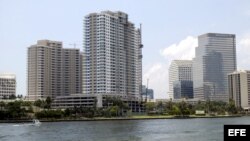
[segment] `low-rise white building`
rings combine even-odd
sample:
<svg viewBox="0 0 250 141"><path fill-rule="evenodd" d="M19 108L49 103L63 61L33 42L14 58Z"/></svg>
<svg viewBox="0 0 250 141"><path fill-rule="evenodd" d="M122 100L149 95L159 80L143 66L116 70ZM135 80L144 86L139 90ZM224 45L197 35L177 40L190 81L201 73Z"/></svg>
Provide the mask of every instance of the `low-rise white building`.
<svg viewBox="0 0 250 141"><path fill-rule="evenodd" d="M10 96L15 95L16 95L16 78L15 74L6 73L2 73L1 75L0 73L0 99L8 99Z"/></svg>

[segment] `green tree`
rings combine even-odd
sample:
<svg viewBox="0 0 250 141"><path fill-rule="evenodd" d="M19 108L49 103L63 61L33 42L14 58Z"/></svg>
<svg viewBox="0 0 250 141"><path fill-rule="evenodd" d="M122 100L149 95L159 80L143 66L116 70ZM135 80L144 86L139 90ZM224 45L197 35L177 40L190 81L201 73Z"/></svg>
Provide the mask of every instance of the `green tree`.
<svg viewBox="0 0 250 141"><path fill-rule="evenodd" d="M6 105L5 102L1 101L0 102L0 109L1 111L4 110Z"/></svg>
<svg viewBox="0 0 250 141"><path fill-rule="evenodd" d="M228 105L227 104L227 109L228 113L233 114L237 114L237 108L235 104L235 101L232 99L230 99Z"/></svg>
<svg viewBox="0 0 250 141"><path fill-rule="evenodd" d="M51 107L52 100L51 97L47 97L45 101L46 105L45 104L45 108L50 109Z"/></svg>
<svg viewBox="0 0 250 141"><path fill-rule="evenodd" d="M171 115L181 115L181 112L178 106L177 105L173 105L173 106L170 112Z"/></svg>
<svg viewBox="0 0 250 141"><path fill-rule="evenodd" d="M32 106L32 102L28 101L22 101L21 106Z"/></svg>
<svg viewBox="0 0 250 141"><path fill-rule="evenodd" d="M164 106L164 105L162 101L160 101L156 103L157 112L161 114L163 113L163 109L165 108L163 108Z"/></svg>
<svg viewBox="0 0 250 141"><path fill-rule="evenodd" d="M149 102L145 103L145 105L147 113L149 113L153 111L155 111L155 109L156 107L154 102Z"/></svg>
<svg viewBox="0 0 250 141"><path fill-rule="evenodd" d="M52 119L50 118L54 119L52 118L58 119L62 118L64 114L64 112L60 110L43 110L43 111L35 113L35 116L40 119L43 118Z"/></svg>
<svg viewBox="0 0 250 141"><path fill-rule="evenodd" d="M34 105L38 107L43 108L43 101L39 99L35 101L34 104Z"/></svg>
<svg viewBox="0 0 250 141"><path fill-rule="evenodd" d="M195 109L196 110L206 110L206 106L205 102L198 101L197 105L196 103L194 107Z"/></svg>
<svg viewBox="0 0 250 141"><path fill-rule="evenodd" d="M16 119L21 118L26 116L26 112L25 108L22 108L21 105L22 102L20 101L16 101L12 102L9 102L6 107L8 115L8 117Z"/></svg>
<svg viewBox="0 0 250 141"><path fill-rule="evenodd" d="M112 106L109 111L110 111L111 116L117 117L118 116L119 108L118 106Z"/></svg>
<svg viewBox="0 0 250 141"><path fill-rule="evenodd" d="M23 98L23 95L17 95L17 98Z"/></svg>
<svg viewBox="0 0 250 141"><path fill-rule="evenodd" d="M69 117L71 114L71 110L68 108L66 108L64 112L64 116L67 117Z"/></svg>
<svg viewBox="0 0 250 141"><path fill-rule="evenodd" d="M164 109L166 113L170 114L172 110L173 106L173 102L171 101L167 101L169 102L166 102L164 107L166 107Z"/></svg>
<svg viewBox="0 0 250 141"><path fill-rule="evenodd" d="M181 115L183 116L190 115L190 109L188 108L188 104L186 102L182 101L183 102L178 103L178 106L180 114Z"/></svg>
<svg viewBox="0 0 250 141"><path fill-rule="evenodd" d="M129 108L128 104L122 101L121 98L117 97L106 97L106 99L104 103L104 105L108 106L107 107L107 110L103 110L104 115L108 116L112 116L110 114L112 113L107 113L105 112L110 112L110 110L114 107L112 106L116 106L118 107L117 111L118 109L116 116L124 116L124 112L125 114Z"/></svg>
<svg viewBox="0 0 250 141"><path fill-rule="evenodd" d="M13 94L9 96L9 99L16 99L16 95Z"/></svg>

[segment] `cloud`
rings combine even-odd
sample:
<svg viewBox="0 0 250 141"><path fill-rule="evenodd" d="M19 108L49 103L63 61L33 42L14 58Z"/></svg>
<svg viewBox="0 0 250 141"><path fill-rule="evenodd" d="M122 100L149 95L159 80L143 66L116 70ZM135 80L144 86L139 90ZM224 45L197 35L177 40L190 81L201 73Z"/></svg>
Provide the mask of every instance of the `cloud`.
<svg viewBox="0 0 250 141"><path fill-rule="evenodd" d="M238 41L240 42L238 42L236 47L237 53L237 61L238 71L239 69L250 70L250 54L249 56L250 52L249 54L250 46L250 35L246 35L248 36L245 36Z"/></svg>
<svg viewBox="0 0 250 141"><path fill-rule="evenodd" d="M166 98L167 85L166 82L168 76L167 69L166 65L162 63L154 63L156 64L152 64L145 72L143 76L143 81L146 86L147 82L147 78L148 80L148 87L153 89L154 90L154 94L155 98Z"/></svg>
<svg viewBox="0 0 250 141"><path fill-rule="evenodd" d="M150 67L145 69L143 77L143 81L145 85L147 81L148 78L149 80L149 88L155 89L154 90L155 98L168 98L168 93L167 95L168 89L168 69L170 64L172 60L176 59L180 59L191 60L195 55L195 47L197 47L198 43L197 38L192 36L188 36L183 40L182 40L178 43L173 44L159 51L159 54L163 61L153 63Z"/></svg>
<svg viewBox="0 0 250 141"><path fill-rule="evenodd" d="M148 71L144 74L144 77L147 78L151 77L157 72L162 69L162 64L160 63L155 63L157 64L152 64L154 65L150 67Z"/></svg>
<svg viewBox="0 0 250 141"><path fill-rule="evenodd" d="M180 59L192 59L195 55L195 47L199 46L198 45L198 42L196 37L189 36L185 38L185 39L181 41L177 44L173 44L160 51L160 54L166 58L167 60Z"/></svg>

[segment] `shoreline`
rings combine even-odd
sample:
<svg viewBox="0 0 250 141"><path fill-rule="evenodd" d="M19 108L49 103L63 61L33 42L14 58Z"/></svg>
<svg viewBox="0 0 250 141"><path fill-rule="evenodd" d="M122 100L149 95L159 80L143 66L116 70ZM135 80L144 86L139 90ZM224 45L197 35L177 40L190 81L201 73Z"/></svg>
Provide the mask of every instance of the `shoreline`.
<svg viewBox="0 0 250 141"><path fill-rule="evenodd" d="M103 117L89 118L79 118L57 119L40 119L40 122L69 122L86 121L110 121L127 120L149 120L166 119L188 119L205 118L233 118L245 116L246 115L228 115L210 116L196 116L190 115L192 116L143 116L125 117L119 117L107 118ZM32 119L24 119L22 120L0 120L0 124L3 123L28 123L32 122Z"/></svg>

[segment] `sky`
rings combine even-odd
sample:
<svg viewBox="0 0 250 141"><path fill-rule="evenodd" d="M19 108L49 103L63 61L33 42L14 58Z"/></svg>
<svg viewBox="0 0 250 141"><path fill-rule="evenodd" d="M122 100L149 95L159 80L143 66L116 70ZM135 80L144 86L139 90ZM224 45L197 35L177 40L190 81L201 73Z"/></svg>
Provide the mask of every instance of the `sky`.
<svg viewBox="0 0 250 141"><path fill-rule="evenodd" d="M17 80L17 94L21 94L26 95L27 81L27 48L31 45L36 44L37 40L45 39L62 41L65 48L74 48L71 44L75 43L77 48L83 49L83 20L86 15L90 13L108 10L113 11L123 11L129 15L129 20L134 23L137 28L142 23L142 41L144 45L143 52L143 84L146 84L148 79L148 87L154 89L155 94L155 98L168 98L168 69L172 60L177 59L192 59L195 55L195 47L197 47L197 36L210 32L236 34L236 39L237 61L238 69L250 69L250 0L190 0L186 1L182 0L91 0L42 0L38 1L30 0L0 0L0 73L7 72L16 74Z"/></svg>

